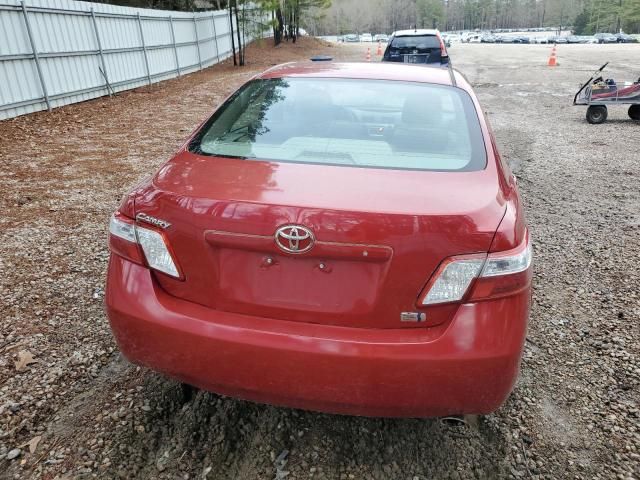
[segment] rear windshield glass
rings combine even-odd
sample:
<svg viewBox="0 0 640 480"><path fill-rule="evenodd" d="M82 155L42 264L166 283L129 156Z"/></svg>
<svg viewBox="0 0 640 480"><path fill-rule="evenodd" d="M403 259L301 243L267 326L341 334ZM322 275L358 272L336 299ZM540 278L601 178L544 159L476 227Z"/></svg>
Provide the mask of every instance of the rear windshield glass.
<svg viewBox="0 0 640 480"><path fill-rule="evenodd" d="M254 80L243 87L226 102L203 127L191 143L190 150L198 154L260 160L400 169L467 171L483 169L487 162L479 121L470 96L458 88L428 84L373 80L280 78Z"/></svg>
<svg viewBox="0 0 640 480"><path fill-rule="evenodd" d="M399 50L403 50L407 49L423 51L430 51L433 49L440 49L441 46L438 37L434 35L422 35L420 36L406 36L394 37L390 46L391 49Z"/></svg>

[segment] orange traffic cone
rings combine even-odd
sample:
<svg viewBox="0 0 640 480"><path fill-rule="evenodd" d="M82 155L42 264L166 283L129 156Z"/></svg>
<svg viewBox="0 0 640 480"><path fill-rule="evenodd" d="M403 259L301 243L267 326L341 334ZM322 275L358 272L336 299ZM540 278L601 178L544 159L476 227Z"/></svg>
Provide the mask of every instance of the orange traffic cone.
<svg viewBox="0 0 640 480"><path fill-rule="evenodd" d="M367 49L366 60L367 62L371 62L371 49L369 48Z"/></svg>
<svg viewBox="0 0 640 480"><path fill-rule="evenodd" d="M554 44L554 46L553 49L552 49L550 57L548 61L548 65L549 67L553 67L557 66L556 48Z"/></svg>
<svg viewBox="0 0 640 480"><path fill-rule="evenodd" d="M381 56L383 55L381 42L378 42L377 51L377 56Z"/></svg>

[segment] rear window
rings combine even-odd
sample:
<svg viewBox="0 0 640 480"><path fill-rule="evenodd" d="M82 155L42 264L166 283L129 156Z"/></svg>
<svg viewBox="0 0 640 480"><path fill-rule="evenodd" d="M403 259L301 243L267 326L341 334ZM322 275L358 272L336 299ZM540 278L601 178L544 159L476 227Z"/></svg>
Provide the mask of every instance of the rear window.
<svg viewBox="0 0 640 480"><path fill-rule="evenodd" d="M441 49L440 41L436 35L423 35L415 36L404 36L394 37L390 45L391 49L402 51L407 50L418 50L420 53L425 52L429 52L434 49Z"/></svg>
<svg viewBox="0 0 640 480"><path fill-rule="evenodd" d="M459 88L428 84L374 80L287 78L253 80L243 87L226 102L202 128L190 145L190 151L199 154L257 160L382 168L448 171L468 171L484 169L486 162L486 154L478 117L470 96Z"/></svg>

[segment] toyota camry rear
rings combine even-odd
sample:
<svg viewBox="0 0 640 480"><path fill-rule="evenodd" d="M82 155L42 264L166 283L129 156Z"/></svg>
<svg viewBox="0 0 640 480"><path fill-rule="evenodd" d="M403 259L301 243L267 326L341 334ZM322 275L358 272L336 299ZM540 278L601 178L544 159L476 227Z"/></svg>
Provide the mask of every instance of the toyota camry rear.
<svg viewBox="0 0 640 480"><path fill-rule="evenodd" d="M128 359L186 383L230 396L278 405L330 412L374 416L431 416L490 413L504 403L517 377L529 313L531 290L531 244L514 177L499 155L475 95L462 76L453 71L387 64L300 63L276 67L249 81L223 103L151 179L132 190L110 221L110 256L106 300L108 316L119 347Z"/></svg>

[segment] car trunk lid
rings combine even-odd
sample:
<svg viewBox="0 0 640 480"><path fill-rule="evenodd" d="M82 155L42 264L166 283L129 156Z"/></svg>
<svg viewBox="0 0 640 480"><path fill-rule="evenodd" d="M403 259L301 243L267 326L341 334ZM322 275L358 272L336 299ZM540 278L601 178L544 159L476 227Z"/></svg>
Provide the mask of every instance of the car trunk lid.
<svg viewBox="0 0 640 480"><path fill-rule="evenodd" d="M427 326L441 323L452 317L458 305L447 305L422 308L416 306L417 298L430 276L444 258L454 255L488 251L505 207L494 171L462 172L457 173L395 170L256 161L205 156L182 152L162 168L153 180L136 198L136 211L172 223L165 233L185 277L183 281L155 273L159 284L172 295L219 310L284 320L368 328L408 328L417 325L401 321L405 312L426 312ZM298 250L288 251L281 246L293 247L291 236L298 241ZM276 232L284 226L286 235L276 242ZM307 250L306 232L310 232L313 245Z"/></svg>

